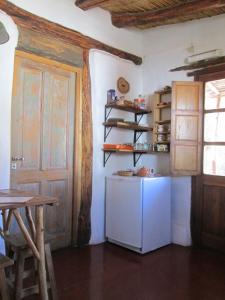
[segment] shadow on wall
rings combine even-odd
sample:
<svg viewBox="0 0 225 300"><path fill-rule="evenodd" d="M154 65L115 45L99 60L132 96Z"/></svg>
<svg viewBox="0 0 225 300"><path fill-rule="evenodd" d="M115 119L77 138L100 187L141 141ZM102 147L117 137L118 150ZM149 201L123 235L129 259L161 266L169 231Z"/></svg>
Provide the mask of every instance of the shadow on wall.
<svg viewBox="0 0 225 300"><path fill-rule="evenodd" d="M9 40L9 35L5 27L1 21L0 24L0 45L7 43Z"/></svg>

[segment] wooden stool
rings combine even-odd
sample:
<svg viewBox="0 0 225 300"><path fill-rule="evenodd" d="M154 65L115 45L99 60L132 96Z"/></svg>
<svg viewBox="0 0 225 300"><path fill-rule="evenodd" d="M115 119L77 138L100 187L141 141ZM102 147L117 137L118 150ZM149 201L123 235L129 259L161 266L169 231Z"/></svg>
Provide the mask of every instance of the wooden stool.
<svg viewBox="0 0 225 300"><path fill-rule="evenodd" d="M9 266L13 265L14 261L9 258L5 256L0 253L0 287L1 299L4 300L8 300L10 299L9 296L7 284L6 279L5 272L5 268L9 267Z"/></svg>
<svg viewBox="0 0 225 300"><path fill-rule="evenodd" d="M23 286L23 280L29 277L32 275L36 275L36 264L33 269L25 270L25 262L27 258L32 258L36 261L31 250L27 245L23 238L17 235L11 235L5 238L6 244L8 248L9 256L14 258L15 262L15 276L10 276L11 286L14 281L14 296L15 300L18 300L34 294L39 294L39 288L38 284L33 285L25 288ZM52 300L57 300L58 299L57 295L56 284L52 259L50 247L50 244L46 242L45 245L46 264L46 268L48 279L48 289L50 289Z"/></svg>

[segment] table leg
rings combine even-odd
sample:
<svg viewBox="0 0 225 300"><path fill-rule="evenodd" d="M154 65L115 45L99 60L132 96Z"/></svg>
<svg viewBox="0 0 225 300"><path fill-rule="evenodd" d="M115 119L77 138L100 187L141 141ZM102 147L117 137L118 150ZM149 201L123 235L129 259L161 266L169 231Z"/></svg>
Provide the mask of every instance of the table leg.
<svg viewBox="0 0 225 300"><path fill-rule="evenodd" d="M40 256L40 260L38 262L38 266L39 286L39 290L41 297L42 300L47 300L49 299L48 294L47 282L46 273L45 254L44 241L44 220L43 215L44 209L42 205L38 206L36 206L36 243L38 251Z"/></svg>
<svg viewBox="0 0 225 300"><path fill-rule="evenodd" d="M30 230L33 240L36 240L36 230L33 218L32 216L31 207L27 207L25 208L26 214L26 216Z"/></svg>
<svg viewBox="0 0 225 300"><path fill-rule="evenodd" d="M40 259L40 255L38 250L39 250L34 243L34 242L31 237L26 227L20 214L18 210L14 209L13 212L14 215L16 219L22 233L29 246L33 252L35 257L39 260Z"/></svg>
<svg viewBox="0 0 225 300"><path fill-rule="evenodd" d="M3 300L7 300L11 299L9 297L9 292L7 286L6 278L5 274L5 270L4 269L0 269L0 298Z"/></svg>
<svg viewBox="0 0 225 300"><path fill-rule="evenodd" d="M2 214L1 212L2 216L3 229L4 233L5 231L7 220L7 214L6 210L2 210Z"/></svg>

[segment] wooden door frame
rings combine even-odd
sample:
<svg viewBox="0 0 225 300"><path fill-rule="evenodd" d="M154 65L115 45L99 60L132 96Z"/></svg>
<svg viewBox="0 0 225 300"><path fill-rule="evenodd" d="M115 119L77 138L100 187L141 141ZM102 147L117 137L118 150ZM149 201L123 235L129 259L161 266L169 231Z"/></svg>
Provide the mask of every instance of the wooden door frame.
<svg viewBox="0 0 225 300"><path fill-rule="evenodd" d="M75 109L74 114L74 138L73 161L73 180L72 203L72 216L71 241L71 245L75 245L77 240L78 223L78 219L81 202L81 185L82 163L82 114L80 113L82 110L82 69L77 67L72 66L47 58L19 50L15 50L15 57L30 59L40 63L45 64L52 66L72 72L76 74L75 93L75 100L74 105ZM16 73L14 69L13 82L15 82ZM10 171L10 181L12 175Z"/></svg>
<svg viewBox="0 0 225 300"><path fill-rule="evenodd" d="M201 174L197 176L192 176L192 185L191 208L191 232L192 236L193 244L197 246L202 246L201 237L201 227L203 199L203 170L203 145L202 143L201 156ZM220 65L222 66L218 66L200 70L195 72L194 77L194 81L201 81L205 84L206 80L207 81L219 80L220 79L225 78L225 65ZM204 112L202 115L202 138L203 136L202 142L203 144L204 136L204 122L203 118L204 116ZM202 101L204 106L204 92ZM204 90L205 86L204 84Z"/></svg>

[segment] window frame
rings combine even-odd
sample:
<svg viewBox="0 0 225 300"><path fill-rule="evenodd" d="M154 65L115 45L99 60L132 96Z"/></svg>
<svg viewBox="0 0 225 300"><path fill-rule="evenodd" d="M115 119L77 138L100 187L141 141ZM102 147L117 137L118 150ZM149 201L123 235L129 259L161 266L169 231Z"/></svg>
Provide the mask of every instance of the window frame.
<svg viewBox="0 0 225 300"><path fill-rule="evenodd" d="M202 175L206 176L221 177L225 177L225 175L204 174L204 146L206 145L225 146L225 142L205 142L204 135L205 124L204 123L204 118L206 113L225 112L225 108L213 109L206 110L205 107L205 86L206 82L219 80L221 79L225 79L225 63L224 65L208 68L201 70L195 72L194 79L195 81L199 81L203 82L203 91L204 89L203 96L203 103L202 124L202 141L201 162L201 171Z"/></svg>

